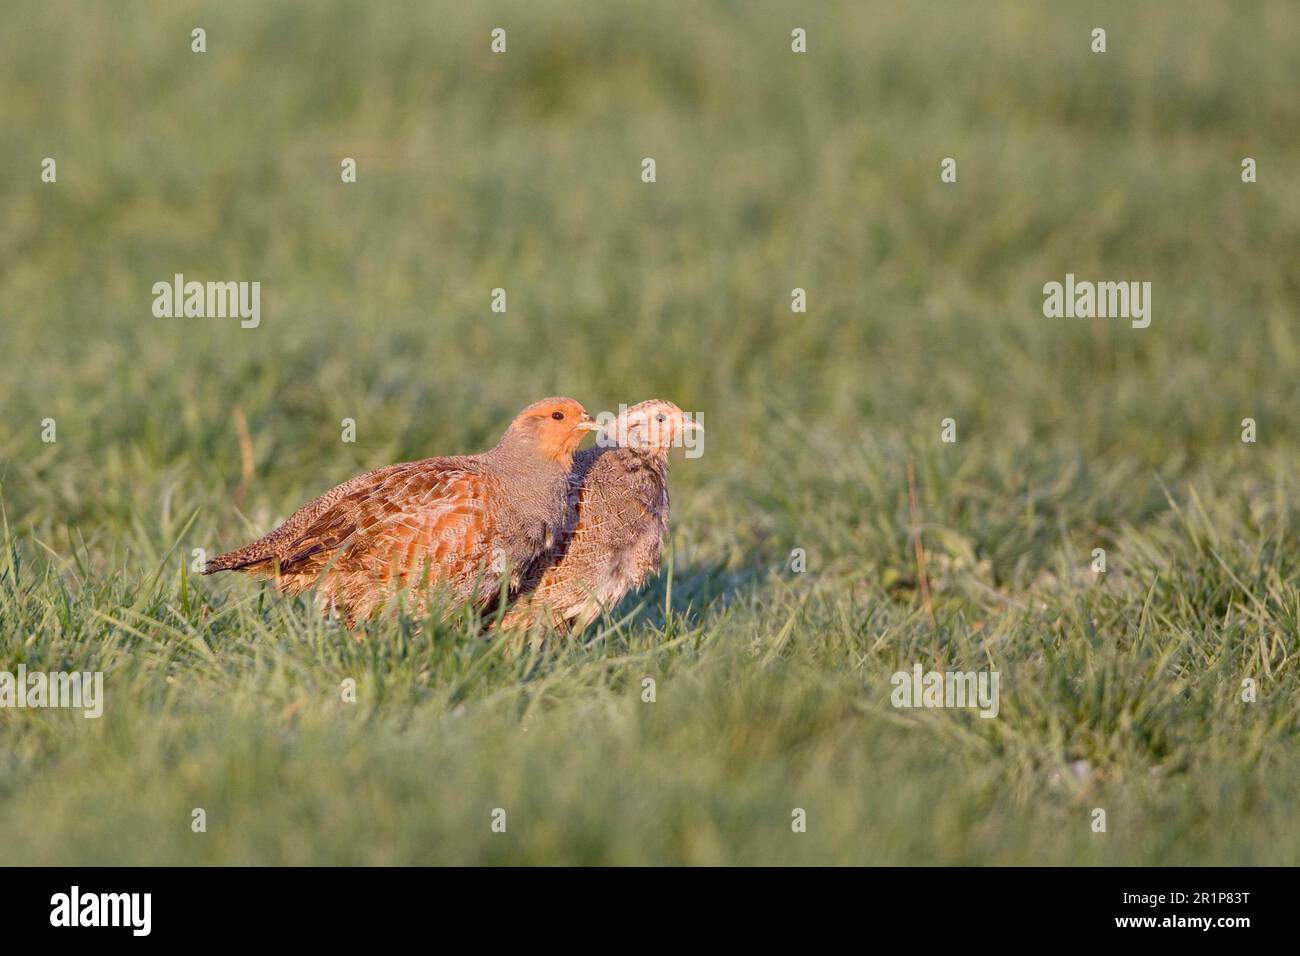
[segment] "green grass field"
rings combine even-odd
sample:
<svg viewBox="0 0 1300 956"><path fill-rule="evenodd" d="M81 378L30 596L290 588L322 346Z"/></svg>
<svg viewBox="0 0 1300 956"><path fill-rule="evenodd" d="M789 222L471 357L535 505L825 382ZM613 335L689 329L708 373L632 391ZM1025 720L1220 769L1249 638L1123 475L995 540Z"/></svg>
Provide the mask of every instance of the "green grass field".
<svg viewBox="0 0 1300 956"><path fill-rule="evenodd" d="M1300 6L1279 3L420 3L86 2L17 0L0 12L0 669L103 671L104 717L47 709L0 709L0 856L5 864L634 864L1300 864L1300 513L1300 257ZM243 545L335 482L388 462L485 449L529 400L570 393L595 411L658 396L704 416L704 456L672 459L672 569L582 638L519 653L470 637L468 624L376 623L360 641L254 580L192 573L193 554ZM890 674L914 666L1000 672L1000 714L892 708ZM1152 282L1152 321L1044 318L1042 286L1064 278ZM152 316L152 284L185 278L262 282L262 322ZM940 183L942 158L957 158L958 182ZM808 53L790 52L792 28L807 29ZM1095 26L1108 29L1107 53L1089 52ZM1258 161L1258 183L1241 182L1242 157ZM496 26L507 28L507 53L488 51ZM207 53L190 52L193 27L207 29ZM507 289L508 313L489 310L494 287ZM341 183L342 158L357 159L357 183ZM57 183L41 182L43 158L57 160ZM793 288L807 290L807 313L791 312ZM642 158L656 159L657 182L641 182ZM357 421L356 443L340 441L342 418ZM1241 442L1243 418L1257 421L1258 442Z"/></svg>

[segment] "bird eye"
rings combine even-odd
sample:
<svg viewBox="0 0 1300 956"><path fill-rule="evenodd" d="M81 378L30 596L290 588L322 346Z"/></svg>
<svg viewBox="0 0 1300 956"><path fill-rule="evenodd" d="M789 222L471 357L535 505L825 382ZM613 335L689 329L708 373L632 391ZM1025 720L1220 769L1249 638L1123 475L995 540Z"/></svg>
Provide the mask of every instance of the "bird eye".
<svg viewBox="0 0 1300 956"><path fill-rule="evenodd" d="M554 420L559 421L563 420L565 416L563 412L559 411L554 411L551 416Z"/></svg>
<svg viewBox="0 0 1300 956"><path fill-rule="evenodd" d="M656 417L656 421L661 423L666 421L667 417L665 413L659 413Z"/></svg>

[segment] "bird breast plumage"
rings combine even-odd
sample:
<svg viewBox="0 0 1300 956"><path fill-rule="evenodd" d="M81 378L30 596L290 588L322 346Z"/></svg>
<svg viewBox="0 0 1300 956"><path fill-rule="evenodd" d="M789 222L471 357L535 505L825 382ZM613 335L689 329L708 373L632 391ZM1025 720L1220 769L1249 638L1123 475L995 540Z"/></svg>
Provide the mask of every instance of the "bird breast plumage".
<svg viewBox="0 0 1300 956"><path fill-rule="evenodd" d="M639 585L659 566L662 539L668 528L669 506L666 477L666 460L663 456L626 448L598 448L580 453L575 460L573 506L569 528L558 545L544 553L522 587L517 605L507 614L502 626L511 627L531 622L544 612L556 626L570 623L580 629Z"/></svg>

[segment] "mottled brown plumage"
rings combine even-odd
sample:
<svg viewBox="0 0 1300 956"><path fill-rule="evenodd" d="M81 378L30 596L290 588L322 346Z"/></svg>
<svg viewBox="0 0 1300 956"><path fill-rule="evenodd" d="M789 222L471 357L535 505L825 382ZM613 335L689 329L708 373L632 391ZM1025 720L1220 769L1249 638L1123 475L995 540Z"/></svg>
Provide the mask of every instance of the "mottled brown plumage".
<svg viewBox="0 0 1300 956"><path fill-rule="evenodd" d="M596 427L580 404L569 398L551 398L529 405L516 418L495 448L485 454L434 458L387 466L349 480L305 505L280 526L252 544L209 561L204 571L238 570L272 577L280 590L293 595L315 586L326 609L344 612L349 626L375 612L402 587L410 587L418 611L427 585L448 584L457 601L489 606L509 568L511 588L521 585L524 572L562 533L571 512L568 477L575 449L587 431Z"/></svg>
<svg viewBox="0 0 1300 956"><path fill-rule="evenodd" d="M516 602L502 620L503 628L518 628L544 622L561 629L581 630L659 569L661 541L668 529L669 503L667 484L668 450L685 430L703 428L670 402L653 399L631 407L602 431L596 447L576 454L572 475L574 514L567 533L541 557L525 577Z"/></svg>

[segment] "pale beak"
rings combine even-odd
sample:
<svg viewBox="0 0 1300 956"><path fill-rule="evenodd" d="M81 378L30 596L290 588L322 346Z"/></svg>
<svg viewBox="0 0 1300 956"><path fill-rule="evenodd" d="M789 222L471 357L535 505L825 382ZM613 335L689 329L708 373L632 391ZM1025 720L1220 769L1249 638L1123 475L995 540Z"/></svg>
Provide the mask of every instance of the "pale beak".
<svg viewBox="0 0 1300 956"><path fill-rule="evenodd" d="M600 427L598 423L588 414L584 414L574 425L575 429L586 431L597 431Z"/></svg>
<svg viewBox="0 0 1300 956"><path fill-rule="evenodd" d="M702 423L693 419L683 417L681 425L681 429L684 431L689 429L693 429L702 432L705 430Z"/></svg>

